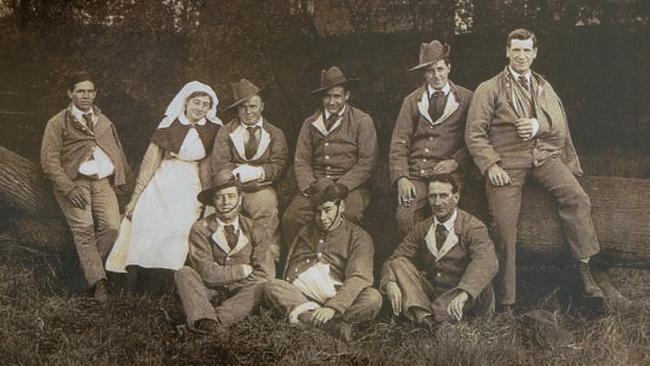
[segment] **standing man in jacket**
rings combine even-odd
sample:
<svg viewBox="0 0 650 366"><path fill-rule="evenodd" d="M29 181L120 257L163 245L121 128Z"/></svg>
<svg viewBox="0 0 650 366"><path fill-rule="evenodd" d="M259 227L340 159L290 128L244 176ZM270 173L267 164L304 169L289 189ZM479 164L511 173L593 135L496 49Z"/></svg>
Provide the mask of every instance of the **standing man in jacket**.
<svg viewBox="0 0 650 366"><path fill-rule="evenodd" d="M590 200L574 175L581 175L582 171L572 142L564 110L561 101L549 83L540 75L531 70L531 66L537 55L537 40L533 33L525 29L518 29L509 33L505 52L509 62L504 71L484 82L476 89L469 109L465 137L466 144L477 166L486 177L486 192L490 210L494 237L500 257L500 272L497 278L497 299L506 311L516 300L515 256L516 252L517 225L521 203L522 188L527 178L532 178L554 196L566 238L577 265L585 296L604 297L603 292L593 278L589 266L589 258L599 252L599 244L592 221Z"/></svg>
<svg viewBox="0 0 650 366"><path fill-rule="evenodd" d="M349 84L356 80L347 78L338 67L334 66L322 71L320 87L312 92L320 94L323 106L305 120L299 133L294 162L298 193L288 207L283 216L283 238L286 243L290 243L301 228L312 221L314 208L309 198L312 193L320 191L335 182L345 185L349 191L346 201L346 216L354 223L361 224L364 216L364 212L370 201L370 194L367 184L375 169L378 153L376 133L373 121L368 114L348 104L350 97Z"/></svg>
<svg viewBox="0 0 650 366"><path fill-rule="evenodd" d="M238 117L220 129L216 137L213 149L211 166L214 172L219 172L225 169L231 170L241 183L242 209L257 225L263 227L269 238L271 250L277 262L280 254L278 198L273 184L279 181L285 174L288 162L288 151L284 133L263 117L264 102L258 93L262 90L246 79L231 84L235 102L228 108L238 107Z"/></svg>
<svg viewBox="0 0 650 366"><path fill-rule="evenodd" d="M41 149L41 167L53 185L55 197L65 216L71 231L81 267L88 285L94 288L94 295L97 300L104 301L108 298L107 279L103 263L117 236L120 220L118 203L114 187L125 184L128 165L114 125L94 104L97 91L93 78L86 72L78 71L67 76L65 82L68 96L71 101L70 105L50 119L46 126Z"/></svg>
<svg viewBox="0 0 650 366"><path fill-rule="evenodd" d="M433 174L457 174L462 168L466 168L472 162L464 143L464 133L468 107L472 96L472 92L451 82L448 77L451 70L449 55L450 48L443 46L438 40L421 44L419 62L411 71L423 71L426 82L411 93L404 100L394 128L390 148L389 161L391 180L396 185L398 204L396 212L396 219L400 238L404 237L416 223L424 219L427 206L427 177Z"/></svg>

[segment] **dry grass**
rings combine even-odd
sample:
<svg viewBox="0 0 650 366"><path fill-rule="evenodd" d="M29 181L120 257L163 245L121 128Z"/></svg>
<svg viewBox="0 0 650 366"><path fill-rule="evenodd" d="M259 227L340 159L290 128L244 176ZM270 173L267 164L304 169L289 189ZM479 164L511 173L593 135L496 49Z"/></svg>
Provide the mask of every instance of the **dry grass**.
<svg viewBox="0 0 650 366"><path fill-rule="evenodd" d="M156 295L116 296L107 304L98 304L82 294L67 294L43 279L43 261L23 261L5 257L0 260L0 364L13 365L49 364L58 365L83 364L112 365L187 365L253 365L272 364L295 365L335 364L352 365L646 365L650 364L650 311L645 303L650 303L650 272L618 269L611 271L623 293L636 302L632 308L595 317L592 313L576 308L576 302L549 287L547 297L534 300L511 316L501 315L489 320L476 320L468 324L458 324L440 340L419 329L404 323L392 324L384 317L357 330L355 341L348 345L316 329L300 333L268 311L250 317L221 335L203 336L173 325L182 323L182 313L172 289ZM564 325L574 333L575 341L571 345L559 347L522 326L520 313L534 308L543 308L559 312ZM530 269L536 273L523 281L531 281L556 276L557 270L542 275L539 268Z"/></svg>

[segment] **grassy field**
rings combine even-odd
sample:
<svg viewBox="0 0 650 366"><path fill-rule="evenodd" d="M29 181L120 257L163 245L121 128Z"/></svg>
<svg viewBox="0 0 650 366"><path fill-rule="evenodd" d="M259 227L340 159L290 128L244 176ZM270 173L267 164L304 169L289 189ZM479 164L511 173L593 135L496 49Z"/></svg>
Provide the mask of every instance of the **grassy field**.
<svg viewBox="0 0 650 366"><path fill-rule="evenodd" d="M316 328L300 333L266 309L221 334L207 336L188 331L183 325L183 316L174 291L168 288L158 292L132 296L114 296L107 304L98 304L83 294L69 294L59 287L59 281L41 260L28 260L6 255L0 258L0 365L71 365L82 364L105 365L257 365L268 364L301 365L329 364L346 365L650 365L650 271L614 269L610 272L623 294L635 302L631 308L600 313L586 309L557 285L565 281L563 271L556 268L530 267L522 268L520 296L528 300L511 315L499 315L492 319L456 325L444 338L438 339L406 323L392 323L386 315L358 330L352 343L345 344ZM531 330L522 320L522 313L539 308L556 312L563 325L573 333L575 340L567 346L555 346L550 338Z"/></svg>

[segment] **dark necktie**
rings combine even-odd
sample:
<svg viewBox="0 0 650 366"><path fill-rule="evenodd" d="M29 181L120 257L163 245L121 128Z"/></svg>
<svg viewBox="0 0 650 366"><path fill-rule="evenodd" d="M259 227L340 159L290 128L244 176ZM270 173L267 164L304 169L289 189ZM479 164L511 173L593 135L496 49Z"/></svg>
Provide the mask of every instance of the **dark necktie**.
<svg viewBox="0 0 650 366"><path fill-rule="evenodd" d="M330 116L326 119L325 124L326 130L329 132L332 128L336 121L338 116L337 114L330 114Z"/></svg>
<svg viewBox="0 0 650 366"><path fill-rule="evenodd" d="M237 244L238 238L236 234L234 225L225 225L224 227L224 231L226 239L231 250L234 249Z"/></svg>
<svg viewBox="0 0 650 366"><path fill-rule="evenodd" d="M86 113L82 115L88 129L93 133L94 133L94 124L92 118L92 114L90 113Z"/></svg>
<svg viewBox="0 0 650 366"><path fill-rule="evenodd" d="M435 239L436 237L436 247L438 251L440 251L446 239L448 234L447 230L444 225L438 223L436 226Z"/></svg>
<svg viewBox="0 0 650 366"><path fill-rule="evenodd" d="M259 129L258 125L253 127L246 127L248 134L248 139L245 145L245 153L246 159L252 159L256 153L258 148L259 142L257 138L257 132Z"/></svg>
<svg viewBox="0 0 650 366"><path fill-rule="evenodd" d="M528 92L530 92L529 84L527 78L521 75L519 77L518 75L518 80L521 86Z"/></svg>
<svg viewBox="0 0 650 366"><path fill-rule="evenodd" d="M443 114L446 101L445 93L441 91L435 91L432 95L429 102L429 114L433 122L437 121Z"/></svg>

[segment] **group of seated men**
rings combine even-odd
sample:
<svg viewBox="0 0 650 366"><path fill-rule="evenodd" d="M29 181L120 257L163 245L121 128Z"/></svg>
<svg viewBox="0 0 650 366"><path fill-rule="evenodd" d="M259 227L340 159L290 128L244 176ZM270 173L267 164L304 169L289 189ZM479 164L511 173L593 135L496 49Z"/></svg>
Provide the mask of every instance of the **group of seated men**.
<svg viewBox="0 0 650 366"><path fill-rule="evenodd" d="M287 315L289 322L301 326L325 326L343 339L351 339L354 324L373 319L380 311L384 294L395 316L402 316L430 330L468 316L490 314L497 306L507 312L515 302L515 242L522 187L527 177L532 177L553 194L586 296L600 297L604 295L590 273L588 261L599 249L591 218L589 199L574 176L581 174L561 102L547 81L529 69L538 52L535 35L520 28L509 35L505 52L509 62L504 71L480 85L474 93L449 81L449 48L436 41L420 45L420 63L410 70L424 70L425 83L405 98L393 131L389 157L391 180L396 185L398 205L396 216L400 243L382 267L378 290L373 287L373 238L362 228L370 197L368 183L377 161L377 145L374 125L369 115L349 105L351 79L347 79L336 66L322 72L320 89L322 107L304 121L298 139L294 163L298 192L281 218L284 249L279 246L279 220L269 225L254 225L240 213L242 190L236 176L226 169L216 173L215 185L198 196L203 204L215 206L215 213L198 221L191 230L189 264L175 274L176 283L190 326L200 329L220 328L244 317L261 301ZM492 234L497 243L498 255L484 223L458 207L463 171L471 170L472 162L483 173L492 222ZM274 262L282 251L284 265L280 279L274 279ZM233 225L239 236L231 239L223 228ZM209 300L217 293L223 300L215 309ZM496 297L491 284L496 275Z"/></svg>
<svg viewBox="0 0 650 366"><path fill-rule="evenodd" d="M389 156L390 179L397 191L396 220L400 241L392 255L382 264L378 290L374 288L374 247L372 238L364 229L364 215L370 201L369 181L377 165L378 147L374 123L368 114L350 105L350 80L335 66L321 72L320 87L312 92L322 99L322 106L304 121L299 133L293 164L298 191L280 219L275 185L284 175L289 161L284 133L261 116L264 107L259 88L244 79L232 85L238 117L218 130L210 160L211 186L200 193L197 200L215 211L194 223L190 231L188 264L175 273L175 282L190 328L214 332L244 318L263 302L283 313L296 326L325 326L343 339L350 340L355 324L376 318L385 295L395 316L402 316L430 330L472 315L490 314L497 306L507 312L515 302L515 248L522 189L527 178L533 178L555 197L560 217L586 296L604 297L589 269L589 258L599 252L588 197L574 176L582 173L573 147L562 103L549 83L530 68L537 55L536 35L522 28L511 32L506 43L507 67L496 76L482 83L474 92L450 82L450 48L435 40L421 45L418 65L410 70L423 72L425 83L404 98L393 132ZM491 237L484 223L458 207L462 178L475 167L485 176L485 188L491 216ZM275 279L277 263L284 263L281 278Z"/></svg>

